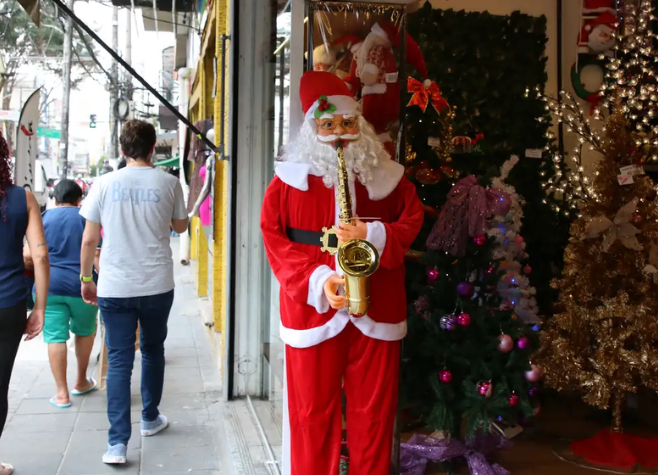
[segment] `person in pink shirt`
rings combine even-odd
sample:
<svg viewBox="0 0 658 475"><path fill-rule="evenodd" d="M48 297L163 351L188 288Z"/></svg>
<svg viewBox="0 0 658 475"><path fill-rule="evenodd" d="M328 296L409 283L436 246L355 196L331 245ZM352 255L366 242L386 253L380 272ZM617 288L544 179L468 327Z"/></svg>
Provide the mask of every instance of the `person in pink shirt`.
<svg viewBox="0 0 658 475"><path fill-rule="evenodd" d="M201 222L203 226L210 226L211 222L210 196L208 196L201 205L199 209L199 215ZM204 182L206 176L207 170L205 165L199 169L199 176Z"/></svg>

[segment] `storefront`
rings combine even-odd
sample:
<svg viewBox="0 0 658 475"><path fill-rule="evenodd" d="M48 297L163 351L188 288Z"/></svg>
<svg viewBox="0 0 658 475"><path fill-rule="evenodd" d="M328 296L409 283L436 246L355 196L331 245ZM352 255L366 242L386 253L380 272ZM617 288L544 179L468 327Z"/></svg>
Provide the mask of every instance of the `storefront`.
<svg viewBox="0 0 658 475"><path fill-rule="evenodd" d="M192 228L192 257L198 261L197 285L199 296L208 298L213 332L221 359L225 398L229 400L249 397L268 401L272 418L280 432L285 418L283 399L284 375L284 346L279 336L279 286L269 268L260 233L260 210L265 190L274 174L274 166L290 137L294 137L303 119L298 93L300 77L316 63L326 61L329 68L348 73L352 46L357 42L354 36L365 37L377 20L385 19L400 25L405 14L425 2L407 1L351 2L348 9L345 2L324 2L333 8L319 8L306 0L216 0L208 5L208 18L201 44L201 57L190 100L190 110L194 121L213 118L215 137L221 137L227 161L217 162L213 191L213 224L205 229L196 218ZM544 0L531 3L510 0L493 5L480 0L466 2L434 0L431 6L443 9L453 8L481 12L487 10L496 15L508 15L517 10L535 17L547 15L547 90L554 93L559 89L560 57L558 50L558 0ZM397 129L388 134L397 141ZM327 62L328 49L333 57Z"/></svg>

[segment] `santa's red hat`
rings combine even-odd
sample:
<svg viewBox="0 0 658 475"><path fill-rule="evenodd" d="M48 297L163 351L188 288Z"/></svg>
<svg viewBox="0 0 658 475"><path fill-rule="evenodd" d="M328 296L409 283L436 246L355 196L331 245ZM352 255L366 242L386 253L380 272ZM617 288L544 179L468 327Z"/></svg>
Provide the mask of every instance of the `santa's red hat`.
<svg viewBox="0 0 658 475"><path fill-rule="evenodd" d="M331 118L334 114L347 115L360 115L359 103L353 99L352 94L345 82L334 74L322 71L308 71L302 77L300 83L300 96L303 110L306 120L317 118Z"/></svg>
<svg viewBox="0 0 658 475"><path fill-rule="evenodd" d="M426 64L419 46L409 33L406 33L406 44L405 59L407 63L412 65L423 78L427 78ZM377 23L373 26L371 32L376 35L388 40L391 44L393 46L399 50L401 45L399 28L391 23L386 22L381 25Z"/></svg>
<svg viewBox="0 0 658 475"><path fill-rule="evenodd" d="M610 34L616 31L616 26L618 23L618 19L616 15L610 12L606 11L599 15L596 19L591 22L587 23L584 27L585 31L589 33L598 27L602 27L603 30Z"/></svg>

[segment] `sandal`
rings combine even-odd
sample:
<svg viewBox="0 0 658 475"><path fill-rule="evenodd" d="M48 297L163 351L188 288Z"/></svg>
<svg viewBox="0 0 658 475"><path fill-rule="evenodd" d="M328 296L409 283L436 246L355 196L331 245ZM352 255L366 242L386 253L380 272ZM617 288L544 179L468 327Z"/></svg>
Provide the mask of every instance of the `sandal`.
<svg viewBox="0 0 658 475"><path fill-rule="evenodd" d="M5 463L0 463L0 475L10 475L13 473L13 469L12 465Z"/></svg>

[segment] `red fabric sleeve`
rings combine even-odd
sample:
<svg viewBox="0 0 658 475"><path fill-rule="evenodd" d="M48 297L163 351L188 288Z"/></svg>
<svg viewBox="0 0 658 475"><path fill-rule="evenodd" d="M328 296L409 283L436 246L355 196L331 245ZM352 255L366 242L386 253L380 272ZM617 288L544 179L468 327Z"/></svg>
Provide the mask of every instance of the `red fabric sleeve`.
<svg viewBox="0 0 658 475"><path fill-rule="evenodd" d="M404 177L403 177L397 187L397 191L400 208L400 213L397 221L390 223L384 223L386 231L386 243L381 258L380 265L384 268L389 269L393 269L404 264L404 258L420 231L424 220L424 213L421 202L417 195L416 189L414 185Z"/></svg>
<svg viewBox="0 0 658 475"><path fill-rule="evenodd" d="M286 185L276 176L268 187L265 193L261 215L261 229L266 253L271 267L281 287L292 300L299 303L307 304L309 296L309 279L314 270L321 265L312 258L297 249L294 243L289 240L285 231L285 226L281 221L282 212L281 205L283 197L283 189Z"/></svg>

